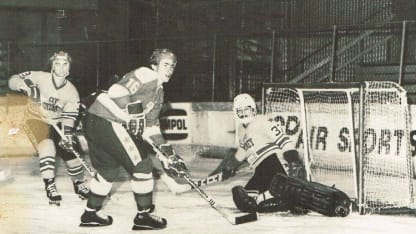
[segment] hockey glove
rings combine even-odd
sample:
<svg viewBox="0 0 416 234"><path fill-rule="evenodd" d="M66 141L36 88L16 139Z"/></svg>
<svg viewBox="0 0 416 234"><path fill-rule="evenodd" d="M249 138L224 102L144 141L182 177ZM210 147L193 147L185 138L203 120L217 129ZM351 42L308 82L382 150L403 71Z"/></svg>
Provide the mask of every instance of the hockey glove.
<svg viewBox="0 0 416 234"><path fill-rule="evenodd" d="M64 132L65 138L62 138L59 143L58 145L63 149L68 152L72 152L75 142L75 131L73 127L65 126L64 127Z"/></svg>
<svg viewBox="0 0 416 234"><path fill-rule="evenodd" d="M288 163L288 175L295 178L298 178L306 180L307 178L307 176L305 168L299 156L299 154L297 150L289 150L283 153L284 160L285 159Z"/></svg>
<svg viewBox="0 0 416 234"><path fill-rule="evenodd" d="M24 79L24 82L27 87L27 88L21 90L29 97L33 104L40 106L41 101L40 96L40 91L38 87L29 79Z"/></svg>
<svg viewBox="0 0 416 234"><path fill-rule="evenodd" d="M160 147L161 152L164 154L160 159L166 172L169 176L176 177L182 177L188 173L188 170L182 158L174 152L172 146L169 144L161 144Z"/></svg>
<svg viewBox="0 0 416 234"><path fill-rule="evenodd" d="M234 155L229 155L225 157L220 164L214 171L210 173L210 176L218 173L222 172L222 179L224 180L229 178L235 175L240 167L244 162L245 161L241 162L236 159Z"/></svg>
<svg viewBox="0 0 416 234"><path fill-rule="evenodd" d="M143 107L141 101L136 101L138 102L130 103L126 106L126 110L130 117L129 121L124 125L127 130L131 135L136 136L143 133L144 128L145 124L145 115L143 111Z"/></svg>

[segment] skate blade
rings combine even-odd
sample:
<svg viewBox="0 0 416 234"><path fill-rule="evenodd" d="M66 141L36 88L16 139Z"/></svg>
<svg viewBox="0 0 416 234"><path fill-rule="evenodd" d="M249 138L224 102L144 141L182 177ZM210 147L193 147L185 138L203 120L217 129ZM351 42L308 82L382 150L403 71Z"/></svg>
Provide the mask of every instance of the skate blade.
<svg viewBox="0 0 416 234"><path fill-rule="evenodd" d="M81 195L78 195L78 196L81 200L85 200L89 198Z"/></svg>
<svg viewBox="0 0 416 234"><path fill-rule="evenodd" d="M60 206L60 201L49 201L49 204L52 205Z"/></svg>
<svg viewBox="0 0 416 234"><path fill-rule="evenodd" d="M79 227L97 227L108 226L112 224L108 224L92 223L81 223L80 222Z"/></svg>
<svg viewBox="0 0 416 234"><path fill-rule="evenodd" d="M132 230L158 230L166 228L166 226L160 227L143 226L141 226L143 225L134 225L132 228Z"/></svg>

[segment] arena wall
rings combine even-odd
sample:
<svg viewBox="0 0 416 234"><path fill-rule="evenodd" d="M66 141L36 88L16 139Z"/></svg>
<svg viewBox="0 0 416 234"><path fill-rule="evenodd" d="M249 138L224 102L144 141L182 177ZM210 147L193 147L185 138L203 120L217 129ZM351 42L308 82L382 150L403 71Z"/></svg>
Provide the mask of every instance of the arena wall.
<svg viewBox="0 0 416 234"><path fill-rule="evenodd" d="M161 116L161 128L167 140L172 144L176 144L195 145L199 147L199 151L208 155L208 157L216 157L221 158L230 150L234 150L236 146L235 131L235 124L230 102L223 102L221 103L173 103L167 106ZM23 120L23 114L27 100L24 96L9 94L0 98L0 157L34 155L35 151L22 128ZM411 121L411 136L415 135L411 140L413 155L415 154L416 138L416 121ZM340 144L336 137L327 137L326 145L328 150ZM411 105L410 110L411 116L416 116L416 105ZM295 133L292 140L297 141ZM333 134L329 132L325 132L327 136ZM325 115L321 117L325 120ZM328 116L328 118L333 118L333 116Z"/></svg>
<svg viewBox="0 0 416 234"><path fill-rule="evenodd" d="M27 100L25 96L9 94L1 97L0 98L0 157L13 156L18 156L33 155L35 151L32 145L28 139L22 128L23 118L25 107Z"/></svg>

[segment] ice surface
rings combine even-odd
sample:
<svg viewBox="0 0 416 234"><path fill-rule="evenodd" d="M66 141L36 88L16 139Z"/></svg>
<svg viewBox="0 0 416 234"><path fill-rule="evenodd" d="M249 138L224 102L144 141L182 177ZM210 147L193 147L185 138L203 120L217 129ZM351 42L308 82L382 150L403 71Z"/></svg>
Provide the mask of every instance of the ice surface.
<svg viewBox="0 0 416 234"><path fill-rule="evenodd" d="M136 213L136 208L127 177L121 173L120 180L114 184L111 199L107 200L103 210L114 218L114 224L107 227L85 228L78 227L80 217L87 201L81 201L73 192L72 184L63 166L58 167L57 187L64 197L60 207L49 205L43 187L43 183L39 174L38 158L30 157L0 159L0 167L5 165L12 170L13 180L6 183L0 184L0 233L138 233L131 230L133 219ZM391 216L371 215L361 216L356 213L344 218L329 218L316 213L311 213L304 216L294 216L288 213L260 214L258 221L239 225L231 225L219 214L213 209L193 190L180 195L174 195L168 191L161 181L157 179L154 200L156 207L155 213L168 219L168 225L166 229L154 232L161 233L281 233L333 234L348 233L407 233L414 232L416 225L416 217L406 216ZM236 178L222 183L204 187L205 191L220 204L226 207L233 207L230 191L232 187L238 184L244 185L251 174L243 173ZM202 177L215 168L219 159L204 159L196 157L186 159L195 177Z"/></svg>

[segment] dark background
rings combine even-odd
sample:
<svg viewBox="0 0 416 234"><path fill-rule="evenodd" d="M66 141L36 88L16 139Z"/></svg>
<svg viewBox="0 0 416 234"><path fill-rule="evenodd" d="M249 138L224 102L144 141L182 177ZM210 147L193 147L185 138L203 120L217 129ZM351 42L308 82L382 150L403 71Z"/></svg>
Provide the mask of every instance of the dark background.
<svg viewBox="0 0 416 234"><path fill-rule="evenodd" d="M403 84L412 93L415 76L415 50L414 22L416 15L416 1L411 0L207 0L12 0L1 0L0 5L0 80L4 86L9 75L28 70L50 70L46 60L54 51L63 49L69 52L73 58L71 78L83 97L98 89L106 89L112 77L116 74L120 76L139 66L148 65L148 58L155 47L166 47L175 51L179 59L177 69L171 82L166 85L167 98L171 101L230 101L236 93L247 92L260 99L260 88L263 82L294 82L305 83L328 82L348 82L372 79L392 80Z"/></svg>

